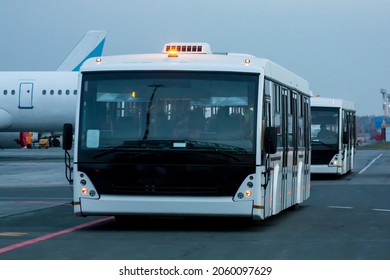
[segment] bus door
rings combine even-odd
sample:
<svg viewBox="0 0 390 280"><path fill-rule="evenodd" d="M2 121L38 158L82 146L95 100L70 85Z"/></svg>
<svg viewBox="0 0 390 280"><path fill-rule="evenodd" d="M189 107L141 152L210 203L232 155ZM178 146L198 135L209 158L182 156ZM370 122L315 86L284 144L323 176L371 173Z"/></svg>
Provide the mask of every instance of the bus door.
<svg viewBox="0 0 390 280"><path fill-rule="evenodd" d="M306 183L307 166L306 155L307 151L306 150L305 140L307 120L304 119L308 117L306 114L305 109L305 100L303 95L296 93L297 104L296 111L297 119L296 128L297 136L296 140L297 140L296 146L297 150L297 172L296 176L297 178L295 188L296 186L295 197L295 202L300 204L303 200L303 187Z"/></svg>
<svg viewBox="0 0 390 280"><path fill-rule="evenodd" d="M285 157L286 152L285 149L286 145L285 134L286 129L284 128L286 121L284 120L285 116L284 109L282 105L283 101L281 86L276 83L272 83L273 92L272 93L273 98L272 115L272 125L276 127L277 133L277 153L270 156L271 163L270 164L273 169L271 178L272 194L272 214L277 214L282 210L283 202L283 191L285 188L286 181L285 172L285 168L287 164L287 161Z"/></svg>
<svg viewBox="0 0 390 280"><path fill-rule="evenodd" d="M286 188L284 194L284 209L292 205L292 195L294 191L296 169L297 157L297 152L295 146L295 125L295 111L294 104L295 102L293 96L293 92L289 90L284 90L286 109L285 107L286 119L286 151L285 155L286 163L285 171L286 169Z"/></svg>
<svg viewBox="0 0 390 280"><path fill-rule="evenodd" d="M285 209L287 207L288 199L287 197L288 189L291 189L292 179L292 151L289 150L289 143L292 136L292 116L289 115L289 104L290 106L289 97L289 92L286 88L282 88L282 94L281 98L282 104L282 132L283 138L282 136L283 141L282 142L283 146L282 163L282 184L281 188L282 202L282 209Z"/></svg>
<svg viewBox="0 0 390 280"><path fill-rule="evenodd" d="M266 126L261 130L264 131L265 127L269 127L272 126L271 121L271 98L268 94L271 87L267 86L265 88L263 110L262 125ZM264 181L269 180L266 185L264 191L264 199L263 203L264 207L264 217L272 216L272 211L271 200L273 188L270 186L274 183L271 177L266 177ZM268 155L268 159L266 154L262 154L262 161L266 168L270 168L272 163L272 155ZM272 174L267 174L268 170L264 170L265 172L265 176L269 176ZM266 81L266 85L267 85L268 81Z"/></svg>
<svg viewBox="0 0 390 280"><path fill-rule="evenodd" d="M351 130L350 134L351 148L351 159L350 163L351 171L354 167L355 159L356 147L357 143L356 136L356 114L355 112L351 112L351 124L350 126Z"/></svg>
<svg viewBox="0 0 390 280"><path fill-rule="evenodd" d="M344 174L348 169L349 171L350 153L350 149L349 132L349 115L347 111L343 110L343 134L346 133L348 136L348 143L341 142L343 143L343 167L342 173ZM344 137L343 135L341 136Z"/></svg>
<svg viewBox="0 0 390 280"><path fill-rule="evenodd" d="M353 141L353 135L352 137L353 131L353 117L352 112L348 111L343 111L343 119L344 117L343 126L343 134L346 133L348 137L348 143L343 143L344 151L344 156L343 173L351 170L353 166L352 167L353 154L353 150L352 148L354 144Z"/></svg>
<svg viewBox="0 0 390 280"><path fill-rule="evenodd" d="M292 205L296 204L296 195L298 176L298 161L299 163L298 154L299 154L298 147L298 105L297 92L291 91L290 94L290 100L291 104L290 105L291 111L289 116L292 117L292 138L291 143L289 143L289 149L293 149L292 170L292 180L291 189L288 195L290 200L288 205Z"/></svg>
<svg viewBox="0 0 390 280"><path fill-rule="evenodd" d="M310 123L311 118L310 101L309 97L303 97L303 122L304 128L303 133L304 157L304 176L302 184L302 200L307 199L310 194L310 184L311 152L311 121Z"/></svg>

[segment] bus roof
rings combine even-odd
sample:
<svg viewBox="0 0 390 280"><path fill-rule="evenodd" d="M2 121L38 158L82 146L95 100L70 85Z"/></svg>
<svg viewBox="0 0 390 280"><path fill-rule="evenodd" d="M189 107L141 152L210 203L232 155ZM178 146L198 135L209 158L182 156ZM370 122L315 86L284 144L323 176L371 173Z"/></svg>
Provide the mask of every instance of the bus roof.
<svg viewBox="0 0 390 280"><path fill-rule="evenodd" d="M311 100L311 106L314 107L328 107L341 108L353 111L356 111L355 106L353 102L346 100L334 98L328 98L316 97L312 97Z"/></svg>
<svg viewBox="0 0 390 280"><path fill-rule="evenodd" d="M298 90L305 93L310 94L308 81L272 61L267 59L256 57L252 55L246 54L229 53L219 54L212 53L208 44L204 43L192 43L193 44L204 44L203 48L199 48L200 52L194 51L178 52L174 53L169 47L173 44L180 45L183 49L191 43L170 43L164 46L163 52L154 54L136 54L109 56L88 59L81 68L81 72L100 71L130 71L134 70L147 71L216 71L228 72L260 73L273 80L278 81L287 86Z"/></svg>

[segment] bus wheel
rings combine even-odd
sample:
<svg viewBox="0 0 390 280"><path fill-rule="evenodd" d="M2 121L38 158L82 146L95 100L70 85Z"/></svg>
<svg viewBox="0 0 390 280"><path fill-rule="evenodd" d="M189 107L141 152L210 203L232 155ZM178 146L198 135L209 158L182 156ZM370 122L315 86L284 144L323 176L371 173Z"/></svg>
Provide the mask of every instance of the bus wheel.
<svg viewBox="0 0 390 280"><path fill-rule="evenodd" d="M288 209L293 210L294 210L294 211L299 209L300 204L298 203L293 205Z"/></svg>
<svg viewBox="0 0 390 280"><path fill-rule="evenodd" d="M139 225L144 220L142 216L138 216L122 215L118 215L114 217L116 218L115 219L118 224L122 226L130 226Z"/></svg>

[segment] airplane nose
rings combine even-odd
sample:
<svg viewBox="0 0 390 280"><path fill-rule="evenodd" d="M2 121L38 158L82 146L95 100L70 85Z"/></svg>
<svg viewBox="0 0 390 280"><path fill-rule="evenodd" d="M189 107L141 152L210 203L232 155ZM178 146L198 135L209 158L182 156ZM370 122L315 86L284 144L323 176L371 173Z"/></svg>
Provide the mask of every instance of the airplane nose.
<svg viewBox="0 0 390 280"><path fill-rule="evenodd" d="M5 129L11 126L12 122L12 116L5 110L1 108L0 109L0 130Z"/></svg>

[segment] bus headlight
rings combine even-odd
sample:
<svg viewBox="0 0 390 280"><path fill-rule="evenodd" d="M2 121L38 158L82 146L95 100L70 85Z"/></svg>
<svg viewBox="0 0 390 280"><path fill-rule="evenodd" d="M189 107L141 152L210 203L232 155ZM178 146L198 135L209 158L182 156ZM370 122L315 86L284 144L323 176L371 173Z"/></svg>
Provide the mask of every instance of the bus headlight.
<svg viewBox="0 0 390 280"><path fill-rule="evenodd" d="M340 164L338 155L336 155L338 154L334 155L332 159L330 161L328 165L328 166L332 166L334 167L339 165Z"/></svg>
<svg viewBox="0 0 390 280"><path fill-rule="evenodd" d="M81 189L81 194L83 195L87 195L88 193L88 188L84 187L82 188Z"/></svg>
<svg viewBox="0 0 390 280"><path fill-rule="evenodd" d="M250 190L246 190L245 192L245 196L249 198L250 197L252 196L252 191Z"/></svg>

